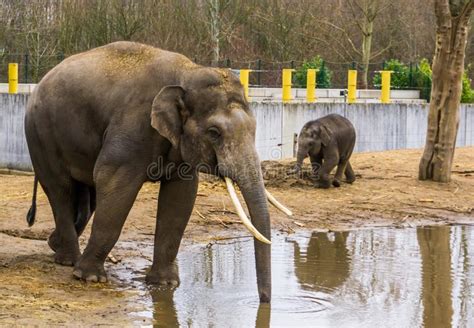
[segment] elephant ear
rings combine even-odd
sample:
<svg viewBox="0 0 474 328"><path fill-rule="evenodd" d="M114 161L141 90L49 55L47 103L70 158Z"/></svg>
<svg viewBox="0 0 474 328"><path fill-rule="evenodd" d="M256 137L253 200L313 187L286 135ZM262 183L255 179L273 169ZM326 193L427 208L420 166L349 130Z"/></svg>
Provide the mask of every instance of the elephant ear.
<svg viewBox="0 0 474 328"><path fill-rule="evenodd" d="M319 134L322 144L326 147L328 146L331 140L332 135L332 131L327 127L323 125L321 125Z"/></svg>
<svg viewBox="0 0 474 328"><path fill-rule="evenodd" d="M170 141L174 148L178 149L181 133L182 135L182 123L181 112L184 108L183 98L185 93L184 89L180 86L166 86L160 90L160 91L153 101L151 115L151 125L164 137Z"/></svg>

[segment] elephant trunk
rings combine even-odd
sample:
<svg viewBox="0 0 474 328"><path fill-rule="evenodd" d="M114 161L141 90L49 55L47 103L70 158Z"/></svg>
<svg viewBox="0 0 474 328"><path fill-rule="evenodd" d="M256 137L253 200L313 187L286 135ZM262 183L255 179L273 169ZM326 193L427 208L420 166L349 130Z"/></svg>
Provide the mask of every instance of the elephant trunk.
<svg viewBox="0 0 474 328"><path fill-rule="evenodd" d="M295 169L298 173L301 170L304 159L306 158L308 154L308 150L306 146L301 142L299 142L298 145L297 157L297 161L295 167Z"/></svg>
<svg viewBox="0 0 474 328"><path fill-rule="evenodd" d="M260 168L258 168L258 172L253 176L238 180L237 183L241 191L248 208L251 218L252 223L255 227L266 239L271 240L271 230L267 199ZM254 238L255 255L258 291L261 303L269 303L271 299L271 245L265 243Z"/></svg>
<svg viewBox="0 0 474 328"><path fill-rule="evenodd" d="M256 152L246 156L242 156L237 165L235 161L226 158L228 163L232 163L231 165L227 165L220 161L221 174L225 176L226 183L232 199L233 189L231 179L237 184L243 196L251 217L251 225L255 226L252 230L245 221L243 210L239 209L240 205L233 201L242 220L255 237L254 241L257 281L260 302L265 303L269 303L271 299L271 245L269 244L271 239L271 230L269 213L267 199L267 194L264 186L260 163Z"/></svg>

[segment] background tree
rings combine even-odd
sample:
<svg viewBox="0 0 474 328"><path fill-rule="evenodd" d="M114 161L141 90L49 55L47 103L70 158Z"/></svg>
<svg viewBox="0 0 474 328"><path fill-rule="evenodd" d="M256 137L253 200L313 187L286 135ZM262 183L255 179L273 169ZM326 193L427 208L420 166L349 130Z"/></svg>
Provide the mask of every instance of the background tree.
<svg viewBox="0 0 474 328"><path fill-rule="evenodd" d="M436 47L432 69L432 86L427 135L425 149L419 165L419 180L429 180L442 182L449 182L451 177L451 170L455 147L459 121L459 106L461 98L464 69L465 52L471 15L474 8L474 0L435 0L435 9L437 30Z"/></svg>
<svg viewBox="0 0 474 328"><path fill-rule="evenodd" d="M391 2L385 3L381 0L348 0L348 3L357 26L357 27L362 35L361 50L357 51L361 57L363 74L362 73L361 88L366 90L368 87L368 81L369 65L371 60L379 56L391 46L391 41L386 47L375 52L372 51L373 45L374 22L381 12L388 9L391 5Z"/></svg>
<svg viewBox="0 0 474 328"><path fill-rule="evenodd" d="M220 8L221 8L219 0L207 0L208 12L208 19L210 27L210 35L212 43L212 65L217 67L220 57L220 33L221 17Z"/></svg>
<svg viewBox="0 0 474 328"><path fill-rule="evenodd" d="M367 89L369 85L368 81L370 66L371 62L388 51L392 44L390 34L387 34L385 38L380 38L376 44L374 44L375 36L375 31L383 25L376 25L376 19L381 20L384 14L389 13L392 6L392 1L384 0L347 0L336 10L332 7L326 5L326 7L331 8L332 12L325 13L328 16L318 18L314 12L312 16L323 32L323 38L318 37L318 40L330 47L339 58L347 63L354 62L359 63L358 67L363 71L360 77L360 88ZM376 46L377 50L373 51Z"/></svg>
<svg viewBox="0 0 474 328"><path fill-rule="evenodd" d="M435 32L436 18L433 11L425 9L433 5L434 0L268 0L63 0L0 0L0 81L6 82L7 62L15 61L20 63L20 80L24 82L25 54L29 55L29 81L36 82L40 78L64 57L113 41L128 40L141 42L182 53L201 64L227 66L230 61L233 68L247 68L269 70L261 75L263 84L280 85L279 71L283 68L297 67L318 55L323 58L327 67L332 73L332 87L346 88L347 69L354 61L361 70L367 70L369 88L372 81L373 72L381 69L383 61L391 58L410 64L432 56L435 48ZM211 31L209 4L218 4L215 18L218 23L218 30ZM466 64L474 62L474 46L467 50ZM370 37L370 52L369 65L362 55ZM470 44L474 45L474 36L470 35ZM472 80L474 70L467 72ZM214 52L217 43L219 56ZM30 76L33 71L37 72L35 77Z"/></svg>

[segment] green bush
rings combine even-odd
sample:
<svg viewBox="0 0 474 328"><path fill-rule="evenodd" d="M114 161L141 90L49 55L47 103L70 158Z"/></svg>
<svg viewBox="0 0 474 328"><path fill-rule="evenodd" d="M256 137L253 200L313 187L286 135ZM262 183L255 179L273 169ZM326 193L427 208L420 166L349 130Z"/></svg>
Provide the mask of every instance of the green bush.
<svg viewBox="0 0 474 328"><path fill-rule="evenodd" d="M431 88L432 82L432 71L430 62L426 59L422 59L410 73L410 67L399 60L392 59L386 62L385 69L388 70L395 71L392 75L391 82L392 88L396 89L399 88L411 88L420 90L420 94L421 98L430 101ZM468 77L468 71L471 69L469 65L463 76L462 84L463 88L462 87L461 103L474 103L474 90L472 87L471 81ZM374 86L380 86L381 82L380 74L375 74L373 81Z"/></svg>
<svg viewBox="0 0 474 328"><path fill-rule="evenodd" d="M317 84L317 88L322 88L322 89L331 87L331 82L332 72L329 70L320 56L317 56L308 61L304 61L302 65L297 69L294 75L294 83L295 87L305 88L307 83L307 69L315 69L319 70L316 76Z"/></svg>
<svg viewBox="0 0 474 328"><path fill-rule="evenodd" d="M432 81L432 73L431 66L427 59L422 59L418 65L418 68L415 75L415 86L421 90L421 98L425 99L430 102L431 87ZM474 91L471 86L471 81L468 76L468 72L470 68L469 65L466 69L462 79L462 86L461 103L474 103Z"/></svg>
<svg viewBox="0 0 474 328"><path fill-rule="evenodd" d="M462 83L463 88L462 89L461 99L461 103L474 103L474 91L472 88L471 80L468 76L468 72L470 68L470 66L468 66L468 67L464 73Z"/></svg>
<svg viewBox="0 0 474 328"><path fill-rule="evenodd" d="M392 59L387 61L385 65L385 70L393 71L393 74L391 76L391 84L392 88L397 89L402 88L406 88L410 87L410 70L408 66L396 59ZM373 79L373 85L377 87L381 87L381 75L377 73Z"/></svg>
<svg viewBox="0 0 474 328"><path fill-rule="evenodd" d="M424 58L420 61L414 74L414 87L420 90L421 94L420 94L422 99L426 99L429 103L431 94L432 74L431 65L428 60Z"/></svg>

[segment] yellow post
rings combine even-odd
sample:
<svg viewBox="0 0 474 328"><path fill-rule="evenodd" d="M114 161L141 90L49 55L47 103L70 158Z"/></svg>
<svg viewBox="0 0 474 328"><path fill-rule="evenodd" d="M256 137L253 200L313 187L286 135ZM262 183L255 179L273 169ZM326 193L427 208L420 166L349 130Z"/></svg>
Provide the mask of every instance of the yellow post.
<svg viewBox="0 0 474 328"><path fill-rule="evenodd" d="M291 88L292 86L292 73L295 69L283 69L282 74L282 98L283 102L287 102L292 100Z"/></svg>
<svg viewBox="0 0 474 328"><path fill-rule="evenodd" d="M18 93L18 64L16 63L9 63L8 68L9 94L14 94Z"/></svg>
<svg viewBox="0 0 474 328"><path fill-rule="evenodd" d="M380 71L381 77L381 85L382 83L381 92L381 97L380 99L382 104L387 104L391 102L390 94L391 90L391 75L392 71L388 71L384 70Z"/></svg>
<svg viewBox="0 0 474 328"><path fill-rule="evenodd" d="M308 69L307 72L307 83L306 98L307 102L313 102L317 99L315 94L316 84L316 74L317 70L315 69Z"/></svg>
<svg viewBox="0 0 474 328"><path fill-rule="evenodd" d="M249 95L249 73L252 71L249 69L241 69L239 74L240 76L240 81L244 88L245 98L246 96L247 101L250 101Z"/></svg>
<svg viewBox="0 0 474 328"><path fill-rule="evenodd" d="M357 70L349 70L348 73L348 103L355 103L357 98L356 94L357 92Z"/></svg>

